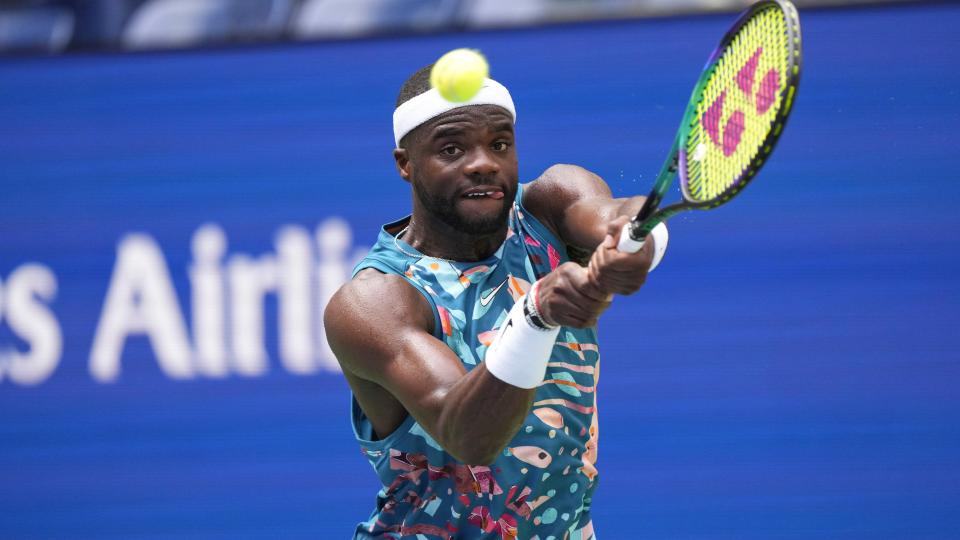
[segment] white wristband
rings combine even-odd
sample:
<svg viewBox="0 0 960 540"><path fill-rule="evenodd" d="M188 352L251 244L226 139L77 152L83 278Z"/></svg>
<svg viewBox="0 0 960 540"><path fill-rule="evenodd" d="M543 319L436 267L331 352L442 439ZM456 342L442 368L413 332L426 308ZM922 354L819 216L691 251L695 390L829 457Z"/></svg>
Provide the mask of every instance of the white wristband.
<svg viewBox="0 0 960 540"><path fill-rule="evenodd" d="M536 388L543 380L547 365L560 328L554 327L545 329L537 326L530 320L525 312L525 306L528 300L535 311L534 297L537 293L537 284L534 284L529 293L517 300L487 351L485 357L485 364L488 371L499 379L511 385L527 389Z"/></svg>

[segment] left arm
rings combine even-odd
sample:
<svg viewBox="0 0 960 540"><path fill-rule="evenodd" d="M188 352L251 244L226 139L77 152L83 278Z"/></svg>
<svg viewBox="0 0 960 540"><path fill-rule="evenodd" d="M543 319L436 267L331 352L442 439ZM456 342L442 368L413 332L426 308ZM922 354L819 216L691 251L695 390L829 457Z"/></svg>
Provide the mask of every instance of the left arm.
<svg viewBox="0 0 960 540"><path fill-rule="evenodd" d="M525 187L523 204L530 211L565 243L589 252L593 251L603 242L609 231L609 224L621 217L632 218L639 211L645 200L643 196L615 199L605 181L597 175L579 166L560 164L550 167L535 181Z"/></svg>
<svg viewBox="0 0 960 540"><path fill-rule="evenodd" d="M608 295L616 294L627 295L637 292L644 283L653 258L653 241L645 242L637 253L625 253L617 250L617 243L623 226L640 210L645 197L614 199L608 186L600 177L580 167L572 165L553 165L525 189L523 201L524 206L555 233L566 244L586 255L589 284ZM544 288L541 293L546 299L546 312L550 313L554 299L549 288Z"/></svg>

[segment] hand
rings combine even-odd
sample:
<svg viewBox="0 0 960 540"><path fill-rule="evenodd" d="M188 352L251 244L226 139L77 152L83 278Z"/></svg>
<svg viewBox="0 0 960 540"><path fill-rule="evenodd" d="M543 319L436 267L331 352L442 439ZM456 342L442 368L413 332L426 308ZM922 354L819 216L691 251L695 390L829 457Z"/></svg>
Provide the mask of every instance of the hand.
<svg viewBox="0 0 960 540"><path fill-rule="evenodd" d="M572 262L568 262L559 266L540 281L537 294L538 311L548 324L584 328L595 326L600 315L609 307L612 300L612 294L603 291L591 277L588 269Z"/></svg>
<svg viewBox="0 0 960 540"><path fill-rule="evenodd" d="M606 238L596 249L591 257L587 268L591 281L595 283L599 289L608 293L626 295L632 294L638 291L644 283L653 259L654 247L654 239L648 236L640 250L635 253L627 253L617 250L617 244L622 229L629 221L629 217L621 216L608 224Z"/></svg>

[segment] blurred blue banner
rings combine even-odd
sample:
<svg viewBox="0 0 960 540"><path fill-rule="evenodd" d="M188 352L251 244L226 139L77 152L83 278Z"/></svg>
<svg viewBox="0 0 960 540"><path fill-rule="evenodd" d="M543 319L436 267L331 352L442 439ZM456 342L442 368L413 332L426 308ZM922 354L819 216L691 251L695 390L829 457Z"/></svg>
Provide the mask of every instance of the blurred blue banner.
<svg viewBox="0 0 960 540"><path fill-rule="evenodd" d="M489 55L493 76L510 86L517 104L521 177L528 182L553 162L579 163L603 176L618 196L646 193L667 151L698 70L732 19L731 15L424 37L159 54L81 55L0 61L0 507L1 538L344 538L373 507L378 484L351 437L347 389L323 338L321 314L327 300L375 238L379 225L408 213L410 192L393 168L390 120L396 92L408 74L455 46L477 47ZM802 13L806 67L792 120L772 160L741 198L721 210L682 216L671 223L671 247L663 263L636 297L618 299L601 324L604 375L599 385L601 483L593 512L600 538L950 538L960 534L960 377L955 335L960 318L960 224L954 129L960 122L960 7L933 6Z"/></svg>

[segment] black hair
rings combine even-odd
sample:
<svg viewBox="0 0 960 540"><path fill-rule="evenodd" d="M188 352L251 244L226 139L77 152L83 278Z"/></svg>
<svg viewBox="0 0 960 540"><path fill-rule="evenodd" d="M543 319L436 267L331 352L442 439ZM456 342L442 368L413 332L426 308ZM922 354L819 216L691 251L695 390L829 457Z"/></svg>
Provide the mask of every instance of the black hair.
<svg viewBox="0 0 960 540"><path fill-rule="evenodd" d="M430 78L430 74L434 64L430 64L421 68L415 72L403 83L396 101L396 107L397 107L416 96L428 91L431 89Z"/></svg>
<svg viewBox="0 0 960 540"><path fill-rule="evenodd" d="M410 76L402 85L396 102L397 107L409 100L431 89L430 76L433 67L433 63L419 69ZM408 144L414 140L409 137L420 130L415 129L403 136L399 142L399 148L407 148Z"/></svg>

